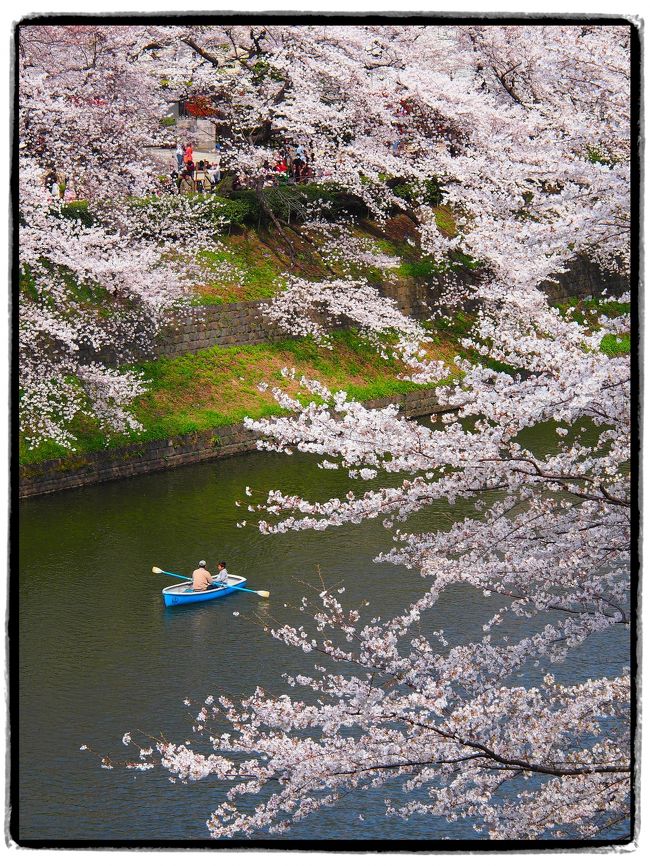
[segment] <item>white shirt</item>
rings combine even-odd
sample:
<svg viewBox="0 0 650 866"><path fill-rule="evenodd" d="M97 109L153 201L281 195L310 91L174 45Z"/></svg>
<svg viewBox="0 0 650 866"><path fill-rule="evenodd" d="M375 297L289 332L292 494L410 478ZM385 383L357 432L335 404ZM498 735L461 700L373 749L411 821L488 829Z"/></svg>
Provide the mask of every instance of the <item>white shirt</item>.
<svg viewBox="0 0 650 866"><path fill-rule="evenodd" d="M225 582L228 577L228 573L226 569L227 568L222 568L216 577L216 580L220 582Z"/></svg>

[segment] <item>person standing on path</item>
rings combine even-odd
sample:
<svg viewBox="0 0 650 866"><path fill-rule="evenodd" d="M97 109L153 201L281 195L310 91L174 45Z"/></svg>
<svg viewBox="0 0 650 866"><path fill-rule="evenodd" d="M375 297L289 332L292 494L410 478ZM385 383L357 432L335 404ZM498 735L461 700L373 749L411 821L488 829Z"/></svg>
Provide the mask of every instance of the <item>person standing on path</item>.
<svg viewBox="0 0 650 866"><path fill-rule="evenodd" d="M179 141L177 144L175 153L176 155L178 171L180 173L183 168L184 156L184 150L182 145Z"/></svg>
<svg viewBox="0 0 650 866"><path fill-rule="evenodd" d="M198 563L198 568L193 571L192 576L193 591L202 591L210 588L212 581L211 575L206 568L206 562L202 560Z"/></svg>

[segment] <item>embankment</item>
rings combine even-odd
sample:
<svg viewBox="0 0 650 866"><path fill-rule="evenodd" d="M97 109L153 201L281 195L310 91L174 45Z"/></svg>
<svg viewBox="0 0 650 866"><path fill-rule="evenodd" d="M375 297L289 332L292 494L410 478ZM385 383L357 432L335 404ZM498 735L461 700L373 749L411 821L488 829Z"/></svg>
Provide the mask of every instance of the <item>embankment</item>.
<svg viewBox="0 0 650 866"><path fill-rule="evenodd" d="M278 344L285 336L263 316L261 305L268 300L269 287L289 269L282 238L265 229L242 226L224 239L225 257L238 266L239 281L231 286L218 280L191 304L176 310L148 346L131 347L131 356L146 364L146 359L178 359L190 362L204 351L222 346L223 356L207 359L219 370L213 377L192 363L180 364L174 374L165 372L164 393L161 380L152 387L151 401L154 405L149 415L140 419L149 434L144 441L135 440L99 449L98 442L61 456L36 455L19 468L19 496L28 497L162 470L191 463L231 456L255 449L255 437L238 422L213 426L218 418L206 420L206 413L218 406L243 406L235 422L251 411L242 401L249 376L258 379L273 374L271 354L248 355L245 347L260 346L264 350ZM406 241L415 231L415 225L403 214L380 225L362 219L357 230L360 241L376 241L400 263L388 274L370 270L364 276L409 315L425 321L439 302L446 278L436 270L435 263L413 251ZM576 257L567 271L543 286L553 303L602 294L605 289L616 295L630 287L622 277L602 273L596 264L584 257ZM397 372L375 369L372 362L362 358L358 348L347 346L346 367L341 354L336 357L340 366L338 379L323 377L323 365L316 356L294 358L289 352L284 363L302 367L308 359L313 365L306 373L338 389L381 372L385 384L380 394L392 393L392 385L385 380L392 376L398 392ZM290 227L296 257L294 272L312 280L337 275L305 233ZM435 411L433 391L420 390L363 402L372 407L395 402L409 418ZM480 271L460 266L459 275L469 286L477 280ZM103 350L98 354L110 365L120 362L119 338L112 358ZM174 413L181 419L176 427L169 421ZM223 354L235 347L243 347L237 354ZM86 360L92 360L94 352L88 348ZM152 370L144 368L146 377L152 380Z"/></svg>
<svg viewBox="0 0 650 866"><path fill-rule="evenodd" d="M228 457L256 450L257 436L239 423L153 442L135 443L86 454L56 459L20 467L19 497L23 498L70 489L107 481L122 479L204 461ZM433 413L438 409L432 389L365 402L369 408L378 408L397 403L406 417L417 417Z"/></svg>

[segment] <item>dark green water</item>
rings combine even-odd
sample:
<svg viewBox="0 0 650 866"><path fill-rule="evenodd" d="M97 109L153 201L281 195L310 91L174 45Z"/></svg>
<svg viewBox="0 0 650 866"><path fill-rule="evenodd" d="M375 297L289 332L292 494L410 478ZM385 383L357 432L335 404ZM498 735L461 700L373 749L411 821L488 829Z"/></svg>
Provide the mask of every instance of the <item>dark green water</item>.
<svg viewBox="0 0 650 866"><path fill-rule="evenodd" d="M428 587L417 573L371 562L375 554L392 546L390 535L378 522L314 532L262 537L253 526L234 527L246 514L234 506L248 484L257 492L277 488L319 498L343 494L351 482L337 473L319 471L310 456L251 455L34 499L20 505L19 639L19 719L14 714L12 736L19 735L19 823L21 840L115 841L210 840L204 823L226 789L209 781L189 785L171 784L164 773L101 769L97 756L79 749L82 744L121 760L130 755L120 742L124 731L164 732L169 739L182 742L192 733L185 698L201 701L209 694L248 694L259 684L273 690L288 691L281 674L308 671L312 663L303 653L286 648L246 618L257 609L286 622L308 622L293 606L307 590L299 581L318 583L317 566L328 585L342 580L347 590L340 600L352 607L367 598L373 615L392 616ZM385 796L400 796L397 788L347 797L344 804L311 817L283 839L340 840L406 840L467 839L476 836L469 825L424 818L395 822L383 817ZM187 575L201 557L214 567L219 558L226 558L230 571L248 576L250 587L269 589L269 600L239 592L217 603L164 609L159 590L174 580L150 574L152 564ZM462 586L446 593L426 621L431 628L444 627L450 641L480 639L491 601ZM628 649L622 632L614 630L591 640L563 668L567 679L616 673L628 660ZM449 526L449 505L443 503L410 521L409 529ZM454 508L455 517L476 512L466 503Z"/></svg>

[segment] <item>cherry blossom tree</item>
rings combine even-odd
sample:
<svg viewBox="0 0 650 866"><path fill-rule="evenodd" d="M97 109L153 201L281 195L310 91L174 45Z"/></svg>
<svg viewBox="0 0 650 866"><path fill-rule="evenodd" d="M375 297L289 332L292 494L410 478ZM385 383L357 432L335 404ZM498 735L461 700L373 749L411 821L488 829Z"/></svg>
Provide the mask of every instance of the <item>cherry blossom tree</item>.
<svg viewBox="0 0 650 866"><path fill-rule="evenodd" d="M394 201L387 176L423 182L436 176L446 191L446 200L459 208L461 231L453 241L441 239L424 201L417 214L430 231L423 233L433 252L461 244L478 259L503 269L511 251L503 249L503 228L518 219L521 231L509 234L522 282L537 281L577 250L598 248L611 264L625 249L629 226L626 167L629 161L629 27L352 27L313 26L289 28L268 26L263 34L247 28L193 28L167 36L193 48L192 88L216 93L234 78L227 67L237 64L237 88L229 102L232 132L239 145L240 159L263 158L265 140L273 129L312 143L319 168L367 201L378 213ZM390 142L401 135L409 148L397 157ZM572 233L572 250L557 239Z"/></svg>
<svg viewBox="0 0 650 866"><path fill-rule="evenodd" d="M21 180L31 188L22 198L22 224L41 227L23 234L24 276L33 282L44 279L34 264L41 248L57 247L58 265L74 281L80 250L61 261L68 237L53 241L59 232L73 232L78 246L86 245L80 225L53 216L53 178L67 178L67 196L83 197L94 205L110 201L95 229L94 244L103 225L107 260L118 250L123 263L108 292L136 303L143 319L158 323L161 302L177 300L187 282L165 255L165 233L154 239L129 235L131 215L118 217L120 196L151 192L156 171L146 156L148 145L161 136L160 119L173 99L187 98L215 104L225 131L224 166L255 177L261 203L283 233L257 182L281 138L308 143L319 178L335 182L364 201L379 219L394 207L406 207L417 222L422 251L443 259L460 249L505 284L527 286L562 270L570 257L585 251L611 268L626 268L629 227L627 195L629 154L628 27L506 27L195 25L125 27L89 24L80 26L22 26L19 31ZM102 368L107 397L101 410L95 398L103 389L84 387L88 372L79 366L79 334L92 331L92 343L116 344L104 320L91 323L50 267L43 290L24 294L25 426L34 442L48 436L69 445L68 421L87 399L109 423L113 414L118 429L125 425L125 407L139 388L133 378L96 364L91 377L96 384ZM433 181L454 217L455 231L442 232L427 190ZM396 192L395 179L410 183L416 199L406 203ZM86 281L111 282L107 271L89 274L91 255L85 257ZM60 358L67 358L65 369L52 368L47 354L53 343ZM152 290L151 263L158 252L158 274ZM35 190L42 192L38 220L34 220ZM63 326L60 310L74 310ZM131 332L122 343L133 344Z"/></svg>
<svg viewBox="0 0 650 866"><path fill-rule="evenodd" d="M312 671L285 677L298 696L266 694L261 688L243 702L209 698L196 714L195 732L208 736L213 752L156 738L132 765L151 767L158 763L180 780L214 779L233 783L227 798L207 821L214 838L284 831L318 809L334 805L347 793L401 781L400 799L387 803L387 814L404 818L420 813L468 820L493 839L621 838L630 816L629 675L563 683L561 662L594 635L609 629L612 641L622 641L629 624L629 362L624 356L608 357L599 350L604 332L617 333L624 324L619 319L593 330L550 311L542 294L529 293L499 318L483 315L472 343L478 350L490 344L490 357L522 372L500 372L464 361L462 382L440 390L440 423L433 430L400 417L395 407L373 411L304 379L302 385L330 405L314 402L293 417L250 422L271 450L299 450L325 457L323 469L345 468L355 478L397 477L395 484L319 504L272 490L266 503L251 506L268 514L259 526L264 533L317 529L381 517L394 532L396 546L379 559L419 570L430 589L417 601L384 622L363 610L345 610L337 593L324 587L317 604L303 597L302 608L313 615L313 628L266 624L274 637L316 659ZM453 646L442 630L428 631L425 618L445 590L460 584L500 601L485 619L483 640ZM402 521L440 499L474 501L478 516L457 522L449 529L416 534L394 530ZM548 421L557 426L557 452L540 455L519 442L521 432ZM518 685L515 677L542 662L556 670L528 688ZM529 621L526 636L509 639L518 618ZM249 812L243 806L252 793L259 795Z"/></svg>
<svg viewBox="0 0 650 866"><path fill-rule="evenodd" d="M248 422L264 449L317 454L323 471L341 469L376 486L320 503L275 491L252 505L263 533L309 531L380 518L393 535L392 546L379 559L419 571L427 589L419 600L383 621L364 610L345 610L337 593L323 586L316 609L306 597L302 607L313 614L312 628L266 624L273 636L317 661L309 672L286 675L294 695L270 696L261 688L244 701L208 697L196 716L195 731L205 736L203 748L154 738L130 765L163 768L184 782L209 778L232 784L207 823L214 838L284 831L319 809L334 806L346 793L401 783L399 801L386 803L389 816L425 814L467 820L492 839L621 839L629 834L632 769L629 672L567 684L560 663L601 632L624 644L630 625L630 358L603 351L603 339L630 331L625 312L585 322L551 307L539 286L581 252L596 258L606 270L625 270L629 263L629 27L557 27L274 27L252 32L187 29L179 37L195 58L197 87L205 87L233 63L241 71L238 113L242 135L237 158L265 146L262 117L294 136L308 138L326 173L382 215L397 205L411 211L418 224L422 251L443 259L457 249L481 263L481 279L472 291L477 311L454 382L437 388L439 407L432 429L401 417L396 406L374 411L303 377L301 387L315 398L306 406L278 390L277 398L293 415ZM427 338L359 280L325 280L311 288L295 279L270 313L301 332L324 333L321 317L345 315L376 335L391 327L422 343ZM427 630L427 612L454 585L488 596L500 606L486 611L483 640L451 645L444 632ZM400 527L410 516L441 500L474 502L477 517L415 534ZM456 231L441 232L426 184L433 179L454 216ZM558 443L546 454L525 445L525 432L551 424ZM554 670L525 688L515 680L543 663ZM415 201L399 199L390 177L414 184ZM437 364L420 379L439 383L443 372ZM347 244L351 261L369 252Z"/></svg>
<svg viewBox="0 0 650 866"><path fill-rule="evenodd" d="M610 272L630 268L629 26L564 26L288 25L22 27L20 44L21 322L23 424L33 444L47 437L71 446L70 420L88 410L110 429L134 428L127 406L143 387L136 377L101 361L101 349L141 339L143 320L153 323L196 277L191 254L215 242L199 203L188 199L169 211L132 201L154 191L156 168L145 159L168 101L178 97L214 101L228 135L223 165L259 178L282 138L307 144L321 180L332 181L364 202L379 221L398 208L413 217L420 250L444 265L461 252L480 266L471 294L477 312L451 383L438 387L439 410L432 429L402 418L395 406L373 411L306 378L300 385L316 398L306 406L277 390L277 399L295 414L248 423L266 449L317 454L323 469L345 469L353 478L376 484L363 493L318 503L274 491L254 504L262 533L305 531L380 518L394 538L381 560L419 570L426 590L419 600L385 620L343 607L337 594L323 587L311 629L267 624L276 638L319 660L313 670L286 677L297 697L266 695L261 688L242 702L209 698L196 716L196 730L212 738L204 750L154 739L131 765L147 768L159 763L176 778L231 781L230 794L207 821L213 837L281 831L350 792L401 782L400 801L386 804L389 816L427 814L468 819L494 839L618 838L628 831L631 786L629 675L562 683L560 661L602 631L621 642L630 624L630 359L602 351L603 339L630 331L625 313L584 323L549 306L539 284L564 270L574 255L587 254ZM418 381L440 383L451 371L426 359L427 332L353 273L308 284L291 275L268 314L297 332L325 338L330 323L342 315L379 341L389 331ZM483 640L451 646L445 634L420 628L442 594L459 585L499 600L499 610L486 612ZM412 515L441 500L474 502L477 517L416 534L399 527ZM391 263L340 225L331 229L327 256L390 270ZM82 225L52 191L52 172L92 205L93 223ZM559 444L552 453L538 454L521 437L544 422L553 425ZM526 688L514 680L543 661L556 671ZM88 300L107 292L116 315L103 322ZM443 306L462 300L468 290L452 281ZM179 226L197 225L178 260ZM509 638L520 619L529 622L525 637ZM453 220L453 230L440 228L441 204Z"/></svg>
<svg viewBox="0 0 650 866"><path fill-rule="evenodd" d="M221 106L229 137L223 140L226 164L254 175L273 160L275 146L283 139L308 144L318 175L362 199L379 220L394 208L405 208L417 223L421 251L444 262L459 252L480 264L488 277L510 287L535 285L563 271L574 256L585 253L608 270L626 270L629 263L629 195L630 120L629 103L629 27L550 26L540 27L315 26L297 27L207 27L165 28L158 33L157 56L171 82L187 81L190 63L192 93L210 94ZM430 195L431 182L453 217L454 231L440 230L438 210ZM407 184L414 198L407 202L396 193ZM346 254L360 262L364 255L347 244Z"/></svg>
<svg viewBox="0 0 650 866"><path fill-rule="evenodd" d="M181 299L201 275L195 253L214 244L219 222L208 218L206 203L176 197L172 205L141 197L156 190L156 170L146 151L166 105L155 70L136 62L146 32L141 28L94 26L24 27L19 30L19 211L20 325L19 332L21 428L32 448L46 439L74 448L71 421L80 414L89 414L107 431L134 430L139 426L127 407L145 388L137 374L115 368L149 345L169 306Z"/></svg>

